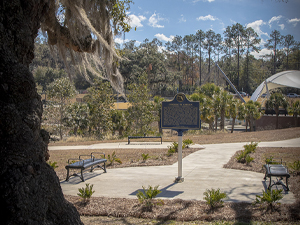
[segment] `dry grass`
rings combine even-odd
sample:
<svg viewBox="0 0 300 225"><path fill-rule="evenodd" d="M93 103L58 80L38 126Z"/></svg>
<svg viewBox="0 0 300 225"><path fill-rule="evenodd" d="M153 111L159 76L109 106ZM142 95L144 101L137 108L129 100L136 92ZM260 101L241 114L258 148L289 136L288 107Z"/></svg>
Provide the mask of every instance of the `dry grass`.
<svg viewBox="0 0 300 225"><path fill-rule="evenodd" d="M73 203L77 208L81 215L84 223L93 225L106 223L113 224L198 224L200 223L211 224L212 220L216 224L234 224L253 221L268 222L283 224L300 224L300 176L291 176L289 183L290 189L298 200L293 204L283 204L277 207L276 211L272 212L264 208L260 208L247 203L225 203L224 207L211 211L203 201L165 200L163 206L154 206L151 212L145 210L139 203L137 199L110 198L98 197L92 197L90 203L86 205L81 205L79 197L75 196L66 196L66 199ZM282 130L253 132L249 133L225 133L206 135L185 135L184 138L192 139L194 143L205 144L213 143L263 141L271 141L282 140L300 137L300 128L292 128ZM124 163L114 167L152 165L163 165L175 163L178 156L166 157L167 149L143 150L139 149L123 150L119 149L115 150L117 155ZM251 156L256 159L248 166L236 162L235 155L224 167L262 172L261 167L266 157L272 156L280 158L289 163L299 159L300 145L299 148L257 148L257 151ZM61 179L65 178L65 172L64 165L66 164L67 158L71 158L80 154L90 153L91 150L72 150L68 151L50 151L51 156L49 160L58 162L57 174ZM141 155L142 153L151 155L151 159L143 163ZM163 141L177 141L177 136L173 137L164 137ZM108 154L112 154L112 150L101 150ZM194 152L190 148L186 153L187 154ZM194 221L192 222L183 222L181 221Z"/></svg>

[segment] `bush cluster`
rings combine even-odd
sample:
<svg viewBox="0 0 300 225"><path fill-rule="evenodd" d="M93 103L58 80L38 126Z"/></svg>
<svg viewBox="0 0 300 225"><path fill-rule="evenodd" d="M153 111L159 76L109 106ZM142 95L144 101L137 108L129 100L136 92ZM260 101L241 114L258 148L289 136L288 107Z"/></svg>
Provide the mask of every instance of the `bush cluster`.
<svg viewBox="0 0 300 225"><path fill-rule="evenodd" d="M170 145L172 146L168 146L169 150L168 148L168 154L166 155L171 156L173 154L178 152L178 146L179 146L177 142L174 142ZM182 149L190 147L188 146L194 143L193 142L193 141L189 139L185 139L184 141L183 139L182 148Z"/></svg>
<svg viewBox="0 0 300 225"><path fill-rule="evenodd" d="M259 143L255 143L251 142L251 144L245 145L244 146L244 150L241 151L236 157L237 161L241 163L246 163L247 165L254 160L254 158L250 156L250 152L251 153L255 152L256 148L258 144Z"/></svg>

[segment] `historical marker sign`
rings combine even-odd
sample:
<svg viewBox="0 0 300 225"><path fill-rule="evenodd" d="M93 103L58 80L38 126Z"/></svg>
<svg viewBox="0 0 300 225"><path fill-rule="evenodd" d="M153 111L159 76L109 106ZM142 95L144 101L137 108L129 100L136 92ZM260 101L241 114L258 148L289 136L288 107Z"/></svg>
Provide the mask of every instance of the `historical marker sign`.
<svg viewBox="0 0 300 225"><path fill-rule="evenodd" d="M201 124L200 119L199 102L193 102L189 101L183 93L180 93L175 96L173 100L168 102L162 102L161 123L161 129L172 129L178 131L178 176L175 180L175 182L182 182L185 180L182 176L182 136L184 130L195 129L200 129Z"/></svg>
<svg viewBox="0 0 300 225"><path fill-rule="evenodd" d="M164 102L162 102L161 124L161 128L164 129L185 130L192 129L200 129L200 121L199 102L193 102L189 101L183 93L180 93L176 95L172 101Z"/></svg>

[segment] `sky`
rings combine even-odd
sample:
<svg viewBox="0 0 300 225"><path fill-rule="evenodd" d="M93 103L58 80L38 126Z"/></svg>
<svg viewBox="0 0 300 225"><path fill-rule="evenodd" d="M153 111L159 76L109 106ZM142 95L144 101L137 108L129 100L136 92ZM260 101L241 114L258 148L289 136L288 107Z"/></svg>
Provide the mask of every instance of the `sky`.
<svg viewBox="0 0 300 225"><path fill-rule="evenodd" d="M130 19L129 23L133 28L130 32L125 34L125 37L116 37L115 42L121 44L125 41L136 40L137 46L148 38L150 42L155 38L162 41L163 45L168 41L172 41L172 38L177 35L184 37L185 35L196 34L197 30L202 30L205 32L211 29L216 33L220 34L224 37L223 33L227 26L231 26L234 24L239 23L246 27L251 26L258 34L261 39L261 52L254 54L258 59L260 55L267 54L269 50L265 49L264 44L269 38L272 31L277 30L283 35L292 34L296 41L300 41L300 0L290 0L286 3L279 0L133 0L134 4L131 5L128 15Z"/></svg>

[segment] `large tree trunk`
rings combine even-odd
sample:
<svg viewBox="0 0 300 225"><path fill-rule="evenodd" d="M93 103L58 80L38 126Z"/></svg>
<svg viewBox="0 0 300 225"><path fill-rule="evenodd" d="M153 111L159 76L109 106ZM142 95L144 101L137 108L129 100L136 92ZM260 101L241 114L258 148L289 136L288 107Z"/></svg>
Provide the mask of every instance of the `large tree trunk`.
<svg viewBox="0 0 300 225"><path fill-rule="evenodd" d="M29 71L28 67L34 56L34 40L43 17L49 8L49 2L55 0L2 0L0 4L0 122L0 202L1 211L0 212L1 224L82 224L78 213L74 206L67 202L64 198L60 185L59 180L54 171L45 161L49 158L47 147L49 137L47 132L40 129L42 112L42 105L40 96L36 93L36 88L33 76Z"/></svg>

